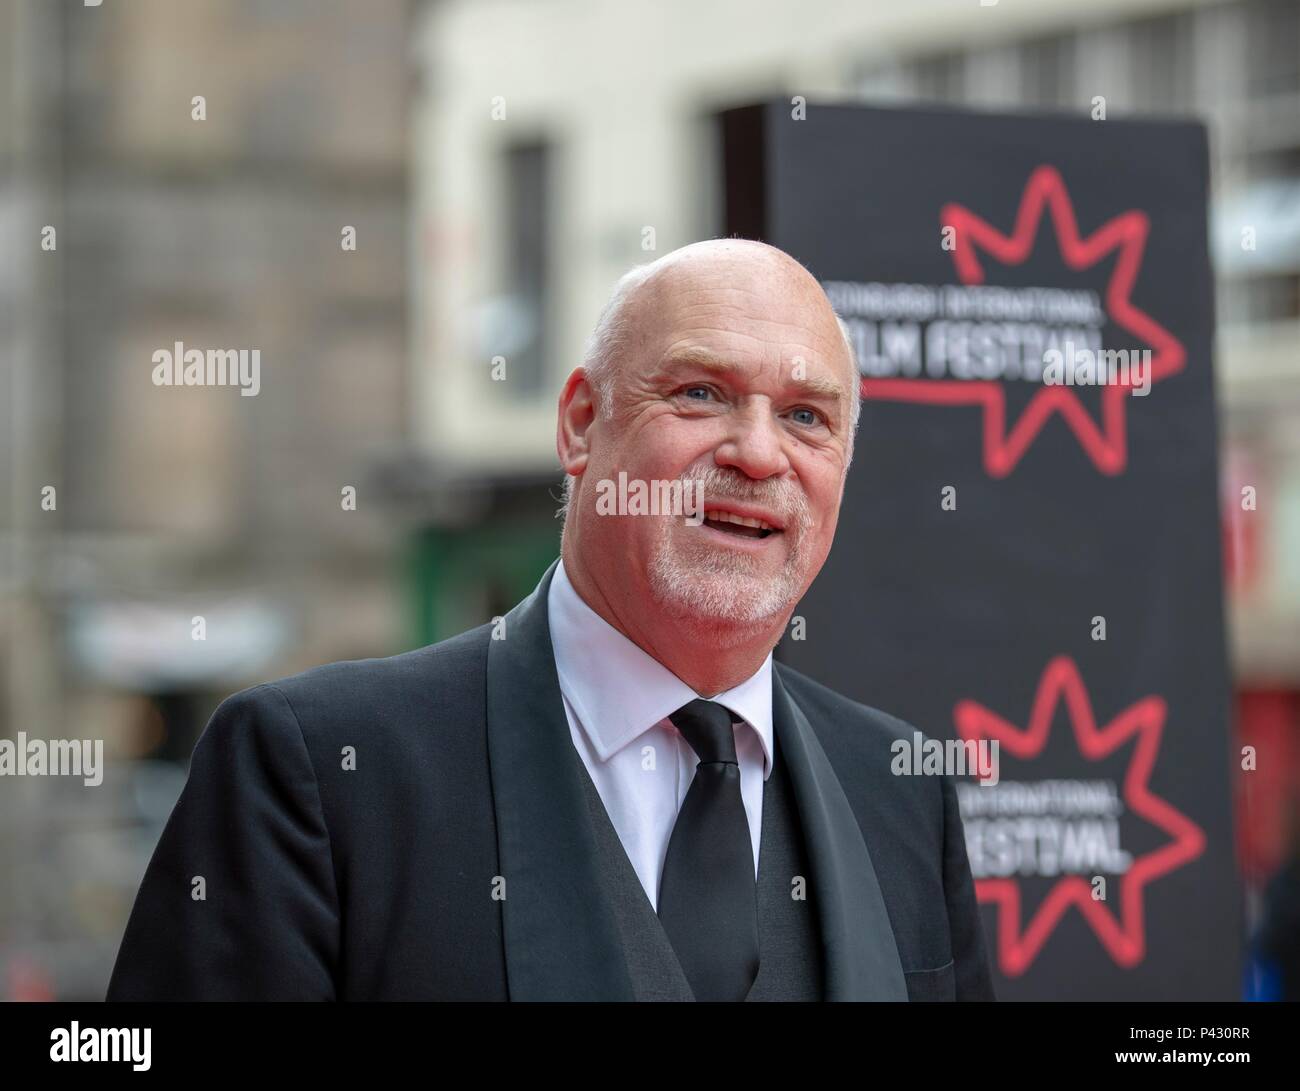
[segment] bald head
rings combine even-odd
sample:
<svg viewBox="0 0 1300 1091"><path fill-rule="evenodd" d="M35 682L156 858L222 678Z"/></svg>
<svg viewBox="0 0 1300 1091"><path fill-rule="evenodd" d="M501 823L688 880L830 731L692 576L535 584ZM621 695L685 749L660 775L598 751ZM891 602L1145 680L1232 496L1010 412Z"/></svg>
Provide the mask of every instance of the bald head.
<svg viewBox="0 0 1300 1091"><path fill-rule="evenodd" d="M848 448L850 460L860 409L857 366L847 328L835 313L819 283L804 266L782 250L757 240L715 239L690 244L627 272L616 284L587 343L583 366L599 401L598 412L607 419L615 414L619 384L625 371L639 362L647 347L678 331L662 329L666 321L690 321L699 304L712 301L737 313L745 303L771 320L772 332L780 334L780 327L802 330L802 340L833 363L845 380L850 418Z"/></svg>

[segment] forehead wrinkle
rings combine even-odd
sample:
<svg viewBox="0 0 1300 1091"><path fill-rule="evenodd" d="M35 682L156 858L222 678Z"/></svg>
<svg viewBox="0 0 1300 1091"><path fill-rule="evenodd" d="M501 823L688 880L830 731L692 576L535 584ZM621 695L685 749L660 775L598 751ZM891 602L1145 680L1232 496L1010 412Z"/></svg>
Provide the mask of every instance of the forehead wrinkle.
<svg viewBox="0 0 1300 1091"><path fill-rule="evenodd" d="M801 323L739 315L743 325L738 328L719 325L716 312L699 315L684 314L671 332L676 334L665 357L671 353L671 346L690 339L696 333L713 334L752 342L759 356L770 356L774 349L780 354L820 361L834 372L842 367L837 361L841 356L848 360L847 351L838 323L833 324L833 335ZM850 386L856 383L857 377L856 373L850 375ZM835 316L830 312L832 323Z"/></svg>
<svg viewBox="0 0 1300 1091"><path fill-rule="evenodd" d="M737 330L755 329L776 340L840 340L840 334L834 310L824 295L814 298L773 290L769 283L758 290L734 287L713 290L698 289L685 293L666 293L656 301L655 310L667 328L689 327L697 323L707 328L730 329L732 322Z"/></svg>

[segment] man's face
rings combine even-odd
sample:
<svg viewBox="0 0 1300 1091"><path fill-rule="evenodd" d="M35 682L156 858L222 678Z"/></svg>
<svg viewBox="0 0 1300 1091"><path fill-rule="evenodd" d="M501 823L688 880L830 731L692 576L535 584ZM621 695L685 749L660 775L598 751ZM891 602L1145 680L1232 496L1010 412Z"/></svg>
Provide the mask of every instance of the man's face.
<svg viewBox="0 0 1300 1091"><path fill-rule="evenodd" d="M752 259L713 261L661 275L643 287L637 310L639 325L615 381L613 419L599 418L590 428L590 460L583 477L583 515L590 515L596 482L626 473L629 481L697 481L703 484L705 522L682 515L610 515L589 517L583 532L585 561L626 586L646 585L660 606L676 617L703 622L757 623L787 616L821 568L833 539L843 487L849 438L851 398L857 397L857 381L834 316L814 282L786 266ZM762 526L742 525L739 519L758 520Z"/></svg>

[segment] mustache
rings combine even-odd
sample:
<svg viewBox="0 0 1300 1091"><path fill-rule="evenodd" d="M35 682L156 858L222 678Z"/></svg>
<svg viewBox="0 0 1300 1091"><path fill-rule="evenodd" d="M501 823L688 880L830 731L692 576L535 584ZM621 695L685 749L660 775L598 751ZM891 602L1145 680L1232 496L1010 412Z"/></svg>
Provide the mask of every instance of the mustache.
<svg viewBox="0 0 1300 1091"><path fill-rule="evenodd" d="M811 513L806 495L794 485L770 480L754 480L742 474L713 465L707 465L689 470L681 475L682 482L693 482L701 489L704 501L730 499L742 503L747 502L763 508L780 517L787 531L805 532L811 525Z"/></svg>

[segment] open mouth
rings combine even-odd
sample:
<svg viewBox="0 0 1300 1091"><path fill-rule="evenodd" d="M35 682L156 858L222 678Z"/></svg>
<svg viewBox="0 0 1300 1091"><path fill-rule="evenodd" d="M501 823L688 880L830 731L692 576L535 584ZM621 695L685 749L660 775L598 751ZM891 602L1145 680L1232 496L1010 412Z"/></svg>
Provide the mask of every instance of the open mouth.
<svg viewBox="0 0 1300 1091"><path fill-rule="evenodd" d="M763 539L779 531L762 520L741 516L730 512L718 511L706 511L703 524L717 531L744 538Z"/></svg>

